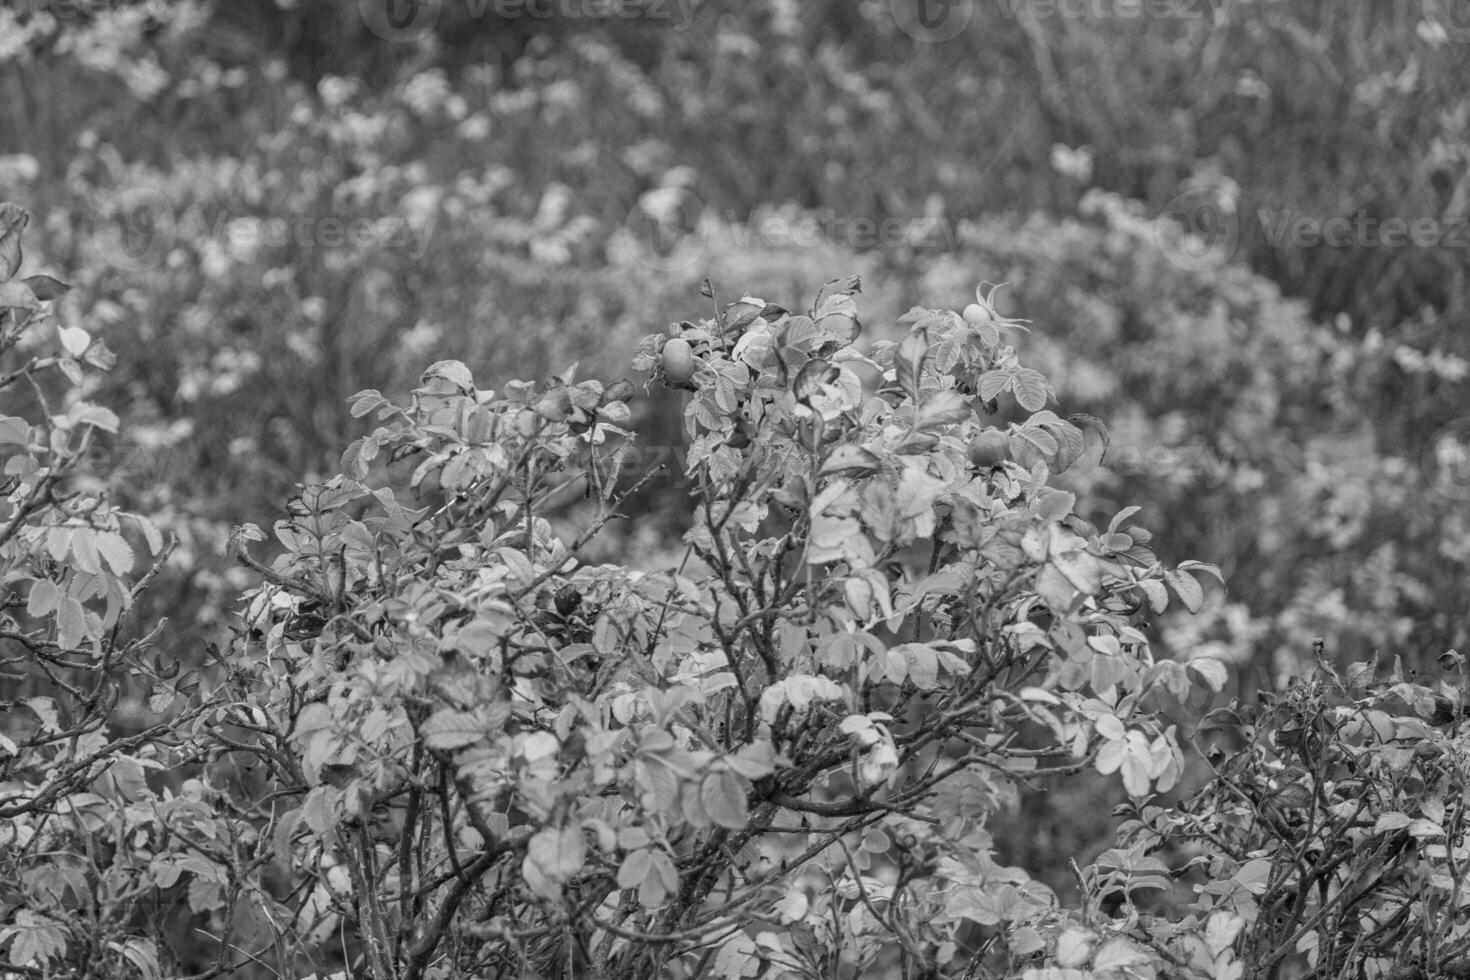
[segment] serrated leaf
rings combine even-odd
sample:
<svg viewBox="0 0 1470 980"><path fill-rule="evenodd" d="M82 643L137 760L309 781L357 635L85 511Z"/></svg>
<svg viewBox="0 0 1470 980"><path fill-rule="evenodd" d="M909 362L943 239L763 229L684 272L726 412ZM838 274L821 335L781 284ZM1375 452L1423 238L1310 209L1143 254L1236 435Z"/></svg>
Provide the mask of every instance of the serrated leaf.
<svg viewBox="0 0 1470 980"><path fill-rule="evenodd" d="M1010 372L999 370L990 370L981 375L977 385L977 393L982 400L989 401L997 397L1011 385L1013 376Z"/></svg>
<svg viewBox="0 0 1470 980"><path fill-rule="evenodd" d="M105 531L98 533L96 540L97 549L108 566L119 576L124 575L131 571L135 562L134 552L123 537L116 532Z"/></svg>
<svg viewBox="0 0 1470 980"><path fill-rule="evenodd" d="M924 399L916 416L916 426L921 429L956 424L966 420L971 414L971 407L967 398L954 389L943 389L933 392Z"/></svg>
<svg viewBox="0 0 1470 980"><path fill-rule="evenodd" d="M58 644L65 649L76 649L81 643L85 634L85 619L84 610L79 600L69 596L62 596L56 611L56 620L58 632Z"/></svg>
<svg viewBox="0 0 1470 980"><path fill-rule="evenodd" d="M384 404L388 404L388 400L379 391L372 389L367 389L356 393L351 400L350 414L355 418L359 418L369 414Z"/></svg>
<svg viewBox="0 0 1470 980"><path fill-rule="evenodd" d="M1377 834L1408 827L1413 821L1407 814L1395 811L1380 814L1375 822L1373 833Z"/></svg>
<svg viewBox="0 0 1470 980"><path fill-rule="evenodd" d="M434 379L444 379L452 384L462 392L470 392L474 391L473 377L469 369L460 361L451 359L438 361L425 370L421 376L421 382L426 383Z"/></svg>
<svg viewBox="0 0 1470 980"><path fill-rule="evenodd" d="M329 838L333 831L337 817L337 804L342 792L330 786L322 785L311 788L304 799L300 811L301 820L311 830L320 837Z"/></svg>
<svg viewBox="0 0 1470 980"><path fill-rule="evenodd" d="M8 280L14 276L22 261L22 252L20 243L21 235L29 220L29 214L22 207L10 202L0 203L0 267L3 267L3 279Z"/></svg>
<svg viewBox="0 0 1470 980"><path fill-rule="evenodd" d="M115 353L108 348L104 341L94 338L83 359L88 364L102 371L109 371L115 366L117 358Z"/></svg>
<svg viewBox="0 0 1470 980"><path fill-rule="evenodd" d="M444 708L435 712L423 725L420 731L426 746L432 749L449 750L461 748L481 740L487 733L484 725L473 713Z"/></svg>
<svg viewBox="0 0 1470 980"><path fill-rule="evenodd" d="M1203 589L1192 575L1174 570L1166 570L1165 575L1165 581L1179 598L1187 610L1192 613L1197 613L1203 605L1204 597Z"/></svg>
<svg viewBox="0 0 1470 980"><path fill-rule="evenodd" d="M97 534L92 528L77 528L71 534L71 551L76 567L82 571L95 575L101 571L100 560L97 544Z"/></svg>
<svg viewBox="0 0 1470 980"><path fill-rule="evenodd" d="M938 682L938 656L934 649L922 643L908 643L901 647L906 663L908 677L918 689L926 691L935 689Z"/></svg>
<svg viewBox="0 0 1470 980"><path fill-rule="evenodd" d="M824 461L819 473L824 476L848 471L849 475L867 475L877 471L881 462L877 455L863 447L850 443L840 443Z"/></svg>
<svg viewBox="0 0 1470 980"><path fill-rule="evenodd" d="M1115 936L1106 940L1096 952L1093 958L1093 971L1120 970L1148 965L1153 962L1153 956L1141 947L1121 936Z"/></svg>
<svg viewBox="0 0 1470 980"><path fill-rule="evenodd" d="M113 941L108 943L108 947L129 961L139 973L143 980L161 980L162 976L156 944L151 939L133 938L123 943Z"/></svg>
<svg viewBox="0 0 1470 980"><path fill-rule="evenodd" d="M1218 567L1212 564L1193 560L1187 560L1179 563L1177 567L1178 571L1210 575L1216 579L1222 586L1226 584L1221 571Z"/></svg>
<svg viewBox="0 0 1470 980"><path fill-rule="evenodd" d="M1049 459L1057 453L1059 448L1056 439L1043 428L1023 426L1012 431L1012 438L1021 440L1030 444L1043 459Z"/></svg>
<svg viewBox="0 0 1470 980"><path fill-rule="evenodd" d="M32 583L27 602L27 611L30 616L39 618L48 615L57 608L61 594L56 585L48 580L38 580Z"/></svg>
<svg viewBox="0 0 1470 980"><path fill-rule="evenodd" d="M1023 368L1016 371L1012 385L1018 404L1028 412L1037 412L1044 408L1049 395L1047 382L1041 373L1032 369Z"/></svg>
<svg viewBox="0 0 1470 980"><path fill-rule="evenodd" d="M715 955L713 962L714 975L725 980L739 980L743 977L756 975L760 971L761 961L755 941L741 930L735 930L721 945Z"/></svg>
<svg viewBox="0 0 1470 980"><path fill-rule="evenodd" d="M897 380L900 388L916 403L919 399L923 364L928 354L930 344L927 330L921 326L911 330L894 352L894 362Z"/></svg>
<svg viewBox="0 0 1470 980"><path fill-rule="evenodd" d="M1100 465L1106 465L1111 442L1111 430L1105 422L1091 415L1083 413L1074 413L1067 417L1069 422L1080 429L1084 426L1093 428L1100 434L1102 441L1102 450L1099 461Z"/></svg>
<svg viewBox="0 0 1470 980"><path fill-rule="evenodd" d="M716 825L730 829L741 829L747 826L749 817L746 795L737 776L730 771L715 771L707 774L701 784L700 799L705 811Z"/></svg>
<svg viewBox="0 0 1470 980"><path fill-rule="evenodd" d="M143 535L150 554L156 557L163 552L163 540L162 535L151 519L138 515L129 515ZM262 540L264 536L253 524L246 526L254 529L257 536L251 540Z"/></svg>
<svg viewBox="0 0 1470 980"><path fill-rule="evenodd" d="M1212 913L1206 923L1205 942L1212 956L1218 956L1231 946L1246 924L1245 917L1229 911L1219 910Z"/></svg>

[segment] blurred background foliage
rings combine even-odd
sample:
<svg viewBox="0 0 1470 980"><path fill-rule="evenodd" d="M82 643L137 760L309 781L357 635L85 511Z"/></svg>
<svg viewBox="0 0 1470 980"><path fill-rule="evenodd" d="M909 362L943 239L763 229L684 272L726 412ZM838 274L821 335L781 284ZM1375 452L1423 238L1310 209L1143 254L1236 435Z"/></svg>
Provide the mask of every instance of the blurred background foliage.
<svg viewBox="0 0 1470 980"><path fill-rule="evenodd" d="M1035 321L1026 356L1057 383L1064 411L1088 412L1112 425L1110 458L1098 446L1064 479L1099 516L1136 503L1166 562L1192 557L1221 564L1231 585L1200 617L1153 624L1161 656L1219 655L1246 696L1300 672L1315 634L1341 659L1400 655L1411 667L1470 640L1470 335L1465 331L1470 181L1470 31L1445 0L1178 0L1153 4L954 0L943 31L914 26L913 0L750 0L420 4L432 23L385 40L366 16L375 3L258 0L0 4L0 195L37 215L26 267L74 282L61 317L103 334L120 364L89 396L120 411L129 441L99 450L94 474L182 541L167 581L150 595L186 662L226 628L241 579L223 557L231 524L271 521L296 484L335 473L337 453L364 430L345 400L362 387L402 394L431 360L462 358L480 379L540 378L578 361L581 376L623 377L634 338L708 309L698 283L709 275L722 303L745 291L796 309L827 279L862 273L870 337L892 336L896 317L915 303L961 307L978 281L1004 282L1002 310ZM1065 888L1061 856L1095 846L1100 830L1073 820L1102 791L1078 782L1055 811L1032 799L1006 836L1038 877ZM618 560L658 562L678 532L683 490L658 483L616 547ZM1281 232L1292 220L1433 221L1438 243L1389 245L1373 232L1337 246ZM642 405L646 462L681 443L678 395L655 390Z"/></svg>

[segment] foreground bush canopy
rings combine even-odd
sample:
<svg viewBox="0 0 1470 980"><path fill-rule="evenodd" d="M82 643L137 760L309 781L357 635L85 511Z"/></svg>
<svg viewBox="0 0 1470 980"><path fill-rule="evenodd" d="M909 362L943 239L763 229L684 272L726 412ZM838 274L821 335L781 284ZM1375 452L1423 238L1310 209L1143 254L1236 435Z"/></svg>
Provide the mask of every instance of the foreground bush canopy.
<svg viewBox="0 0 1470 980"><path fill-rule="evenodd" d="M1097 420L1058 415L1047 379L1017 358L1025 325L996 313L992 288L963 310L913 309L898 340L860 345L856 278L828 282L805 314L749 297L722 305L707 284L710 315L644 339L633 360L648 382L684 388L692 522L675 563L651 571L579 557L649 475L630 468L633 385L563 377L483 391L460 361L431 364L406 403L366 390L350 406L370 432L346 448L338 477L302 487L272 530L278 558L256 557L268 535L251 524L235 529L229 552L255 574L234 643L185 673L155 651L168 624L135 624L129 614L170 550L146 515L119 512L79 471L91 441L117 435L118 418L85 396L112 358L99 339L48 314L65 285L45 275L19 276L25 211L0 207L0 348L9 357L6 485L0 553L8 590L0 760L0 941L10 972L25 976L722 977L1464 976L1464 782L1458 653L1431 686L1390 665L1357 664L1341 676L1319 649L1319 675L1259 707L1198 712L1228 679L1218 659L1156 660L1139 621L1174 607L1197 611L1218 572L1199 561L1166 568L1129 507L1096 525L1048 480L1078 459ZM1076 872L1078 895L1065 900L996 850L987 822L1028 791L1089 770L1117 777L1130 799L1115 847ZM1205 785L1177 799L1191 737L1206 732L1232 751ZM1022 420L999 424L999 397L1015 399Z"/></svg>

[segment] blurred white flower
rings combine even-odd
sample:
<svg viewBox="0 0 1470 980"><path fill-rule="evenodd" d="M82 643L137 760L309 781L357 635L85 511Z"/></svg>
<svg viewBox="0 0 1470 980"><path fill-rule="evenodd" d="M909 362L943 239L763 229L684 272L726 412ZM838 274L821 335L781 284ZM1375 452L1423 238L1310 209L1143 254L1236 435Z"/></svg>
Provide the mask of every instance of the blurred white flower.
<svg viewBox="0 0 1470 980"><path fill-rule="evenodd" d="M1059 174L1085 184L1090 183L1093 170L1093 156L1091 148L1085 145L1074 149L1059 143L1052 146L1050 161L1053 170Z"/></svg>
<svg viewBox="0 0 1470 980"><path fill-rule="evenodd" d="M317 87L318 93L326 106L333 108L338 108L356 97L361 88L359 80L339 76L329 75L322 78Z"/></svg>

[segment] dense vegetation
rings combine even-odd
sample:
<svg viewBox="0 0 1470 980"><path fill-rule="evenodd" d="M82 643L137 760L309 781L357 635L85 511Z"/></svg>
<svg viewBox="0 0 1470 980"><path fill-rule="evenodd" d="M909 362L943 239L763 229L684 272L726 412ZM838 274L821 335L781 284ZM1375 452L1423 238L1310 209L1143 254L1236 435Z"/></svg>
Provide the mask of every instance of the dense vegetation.
<svg viewBox="0 0 1470 980"><path fill-rule="evenodd" d="M1450 2L1355 6L1234 0L1147 8L955 3L926 27L895 2L560 6L552 17L447 3L406 34L373 20L373 4L39 4L0 8L0 195L4 211L6 514L0 818L13 844L0 893L0 947L19 972L241 972L300 976L353 961L372 976L605 969L874 970L1154 969L1208 975L1458 975L1462 759L1456 720L1470 548L1464 309L1467 161L1464 31ZM903 827L841 837L835 811L806 818L857 883L816 888L795 863L770 880L741 879L710 842L774 798L842 808L865 784L792 780L841 734L908 806ZM915 507L866 555L831 554L788 582L791 549L823 548L818 494L917 470L945 491L898 484ZM944 568L991 568L1010 522L1033 522L1101 564L1067 596L1040 586L1052 551L1027 551L1014 582L974 581L993 609L968 627ZM630 848L622 820L584 810L593 787L642 786L641 753L682 753L675 775L720 804L633 798L670 836ZM1153 605L1153 561L1120 562L1114 516L1133 506L1165 568L1199 557L1228 582ZM769 929L706 935L716 899L658 902L674 871L764 900L784 884ZM862 334L791 342L792 316L742 306L741 290L824 323L822 284L862 272ZM483 878L575 815L585 823L586 879L525 862L502 901ZM794 676L846 686L800 732L759 698ZM610 922L680 937L640 953L580 920L615 883L638 893ZM934 444L900 452L884 440L947 386L980 404L974 419L933 408ZM514 833L475 825L479 774L515 770ZM808 482L790 507L710 530L710 509L784 490L792 472ZM881 638L864 652L823 648L825 602ZM647 670L604 673L611 629L643 639ZM963 761L965 827L921 773ZM786 347L845 372L804 394ZM1021 774L986 753L1044 752L1066 745L1066 760ZM664 350L651 330L689 340L689 380L660 366ZM689 673L714 645L732 651L734 684ZM1014 367L1051 380L1042 404L1028 380L991 392L985 372ZM503 645L489 660L458 652L453 636L484 627ZM434 726L475 703L489 742ZM1007 433L1002 465L968 443L978 426ZM460 663L472 691L446 688L426 649ZM811 426L812 397L839 399L841 424ZM979 297L983 321L957 315L979 279L1009 284ZM626 754L645 726L677 730L675 742ZM914 734L939 717L975 752ZM824 473L841 445L878 455ZM880 526L862 492L841 519ZM581 555L576 573L553 565L558 539ZM1025 315L1031 334L973 329ZM1086 679L1060 661L1124 665ZM408 902L396 909L353 905L375 893ZM776 355L734 347L769 333ZM993 658L1033 651L1030 673Z"/></svg>

